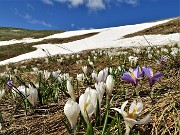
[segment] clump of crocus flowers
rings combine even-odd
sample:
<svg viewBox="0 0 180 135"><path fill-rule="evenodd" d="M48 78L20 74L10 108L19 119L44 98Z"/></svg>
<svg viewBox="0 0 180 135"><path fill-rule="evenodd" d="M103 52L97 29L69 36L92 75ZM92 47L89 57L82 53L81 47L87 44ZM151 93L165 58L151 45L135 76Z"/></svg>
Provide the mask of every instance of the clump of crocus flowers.
<svg viewBox="0 0 180 135"><path fill-rule="evenodd" d="M119 77L122 79L127 82L134 84L132 85L136 87L138 84L138 79L145 75L147 78L148 79L150 88L152 88L152 87L155 83L155 82L159 80L163 75L161 72L158 72L155 74L154 75L152 69L148 66L146 66L142 67L142 71L141 71L139 66L135 67L137 68L134 68L132 72L127 72L127 71L121 76ZM139 95L139 93L137 89L136 90L136 94Z"/></svg>

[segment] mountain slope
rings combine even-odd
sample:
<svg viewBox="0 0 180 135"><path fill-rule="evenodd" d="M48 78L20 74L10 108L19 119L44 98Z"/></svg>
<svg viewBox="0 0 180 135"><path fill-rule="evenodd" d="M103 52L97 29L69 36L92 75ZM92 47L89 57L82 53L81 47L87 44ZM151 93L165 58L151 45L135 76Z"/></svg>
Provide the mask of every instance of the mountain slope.
<svg viewBox="0 0 180 135"><path fill-rule="evenodd" d="M138 33L139 31L147 31L142 33L141 35L144 35L145 33L149 34L148 32L150 28L152 33L154 30L155 34L157 30L158 30L160 34L160 30L164 30L168 27L171 22L177 22L175 17L174 19L169 19L160 21L131 25L117 27L107 28L106 29L84 30L72 31L56 34L42 38L36 39L18 40L7 42L2 41L1 40L0 45L9 45L15 43L33 43L37 49L38 50L25 54L9 59L0 62L0 64L4 64L21 61L27 59L43 57L46 57L48 51L48 55L66 54L79 52L80 51L91 49L101 48L122 47L142 46L156 45L160 45L175 44L179 42L179 33L175 33L171 34L167 33L169 35L154 35L138 36L130 38L124 38L124 36L134 33ZM82 35L87 34L93 32L99 32L99 34L79 40L61 44L61 43L56 42L56 44L52 44L53 38L59 38L61 39L69 37ZM50 40L51 42L41 42L39 41L44 41L42 40ZM170 25L171 28L174 25Z"/></svg>
<svg viewBox="0 0 180 135"><path fill-rule="evenodd" d="M5 41L15 39L19 40L17 39L27 38L29 37L37 39L37 38L41 38L54 34L64 32L63 30L32 30L17 28L4 27L0 27L0 41Z"/></svg>

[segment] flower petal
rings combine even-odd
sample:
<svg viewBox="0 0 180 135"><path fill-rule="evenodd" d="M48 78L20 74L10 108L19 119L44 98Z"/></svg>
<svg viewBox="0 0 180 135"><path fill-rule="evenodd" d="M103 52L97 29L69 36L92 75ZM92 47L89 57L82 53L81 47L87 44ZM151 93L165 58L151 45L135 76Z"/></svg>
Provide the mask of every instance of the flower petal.
<svg viewBox="0 0 180 135"><path fill-rule="evenodd" d="M150 67L142 67L143 72L144 72L147 77L147 78L151 78L153 74L153 73Z"/></svg>
<svg viewBox="0 0 180 135"><path fill-rule="evenodd" d="M160 72L156 73L153 77L153 80L157 81L157 80L163 76L164 75Z"/></svg>
<svg viewBox="0 0 180 135"><path fill-rule="evenodd" d="M141 98L137 103L137 113L135 114L139 114L143 109L143 104Z"/></svg>
<svg viewBox="0 0 180 135"><path fill-rule="evenodd" d="M127 106L128 101L126 101L122 104L121 109L121 110L123 117L127 117L127 113L124 111L126 104Z"/></svg>
<svg viewBox="0 0 180 135"><path fill-rule="evenodd" d="M129 72L126 71L123 75L124 76L120 76L120 78L127 82L135 83L134 82L134 80Z"/></svg>
<svg viewBox="0 0 180 135"><path fill-rule="evenodd" d="M136 78L138 78L139 74L139 66L137 66L134 70L133 68L133 73Z"/></svg>
<svg viewBox="0 0 180 135"><path fill-rule="evenodd" d="M150 121L151 117L151 114L148 114L147 116L139 121L138 120L138 124L146 124Z"/></svg>
<svg viewBox="0 0 180 135"><path fill-rule="evenodd" d="M136 100L134 100L131 104L129 108L129 114L132 114L136 106Z"/></svg>
<svg viewBox="0 0 180 135"><path fill-rule="evenodd" d="M115 108L110 108L120 113L121 114L122 114L121 109Z"/></svg>
<svg viewBox="0 0 180 135"><path fill-rule="evenodd" d="M127 124L128 125L132 128L136 123L137 125L137 121L133 119L128 118L124 118L124 119Z"/></svg>

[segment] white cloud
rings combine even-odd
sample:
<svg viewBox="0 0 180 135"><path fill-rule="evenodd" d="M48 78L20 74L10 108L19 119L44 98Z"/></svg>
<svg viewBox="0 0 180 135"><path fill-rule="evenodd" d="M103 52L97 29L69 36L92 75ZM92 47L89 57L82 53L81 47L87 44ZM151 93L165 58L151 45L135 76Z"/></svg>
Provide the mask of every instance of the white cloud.
<svg viewBox="0 0 180 135"><path fill-rule="evenodd" d="M89 9L93 11L100 10L104 10L109 6L112 4L120 5L124 3L126 3L126 4L135 6L138 5L138 4L140 0L42 0L42 2L44 2L46 4L52 5L56 2L63 4L67 4L68 6L68 7L72 8L74 7L78 7L82 5L84 5Z"/></svg>
<svg viewBox="0 0 180 135"><path fill-rule="evenodd" d="M48 27L54 27L52 25L48 23L43 20L39 20L35 19L30 15L26 13L27 14L22 14L17 10L19 9L15 9L15 15L17 15L21 17L22 18L23 18L29 23L33 24L37 24L42 25Z"/></svg>
<svg viewBox="0 0 180 135"><path fill-rule="evenodd" d="M74 27L75 25L76 24L71 24L71 27Z"/></svg>
<svg viewBox="0 0 180 135"><path fill-rule="evenodd" d="M54 5L53 1L51 0L42 0L42 2L48 5Z"/></svg>
<svg viewBox="0 0 180 135"><path fill-rule="evenodd" d="M67 3L69 7L77 7L83 4L84 4L85 1L83 0L54 0L54 1L62 3Z"/></svg>
<svg viewBox="0 0 180 135"><path fill-rule="evenodd" d="M91 9L92 10L101 10L106 8L105 2L102 0L88 0L87 5L87 7Z"/></svg>
<svg viewBox="0 0 180 135"><path fill-rule="evenodd" d="M126 3L131 5L136 6L138 4L138 0L125 0Z"/></svg>
<svg viewBox="0 0 180 135"><path fill-rule="evenodd" d="M34 6L28 3L26 4L27 8L28 8L32 10L36 9L34 7Z"/></svg>
<svg viewBox="0 0 180 135"><path fill-rule="evenodd" d="M83 4L84 2L84 0L69 0L70 4L74 7L76 7Z"/></svg>

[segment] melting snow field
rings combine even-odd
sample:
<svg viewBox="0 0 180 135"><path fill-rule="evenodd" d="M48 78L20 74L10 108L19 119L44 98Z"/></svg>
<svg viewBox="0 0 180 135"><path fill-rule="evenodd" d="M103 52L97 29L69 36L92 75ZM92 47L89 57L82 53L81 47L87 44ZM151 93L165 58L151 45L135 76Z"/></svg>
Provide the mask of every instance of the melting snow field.
<svg viewBox="0 0 180 135"><path fill-rule="evenodd" d="M2 65L10 63L22 61L27 59L43 57L46 57L48 52L52 55L61 54L68 54L74 52L78 52L84 50L100 48L122 47L141 46L148 46L150 42L152 46L155 45L164 45L176 43L179 43L180 39L180 33L171 34L167 35L152 35L138 36L130 38L123 38L123 36L132 33L137 32L144 29L160 24L167 22L171 20L166 20L162 21L147 23L132 25L123 26L110 28L101 29L85 30L71 31L58 34L51 35L44 38L36 39L28 38L20 40L0 41L0 46L4 45L8 45L18 43L26 43L37 42L41 41L45 39L60 38L69 38L67 37L82 35L95 32L99 32L100 33L96 35L88 38L67 43L61 44L46 44L36 45L37 50L32 52L17 56L18 57L11 58L0 62L0 65ZM42 50L46 50L47 52L46 52Z"/></svg>

